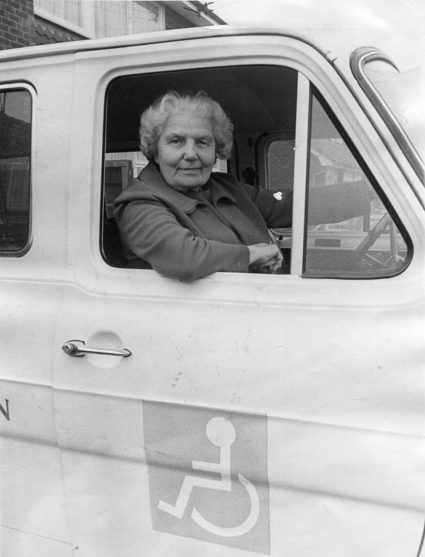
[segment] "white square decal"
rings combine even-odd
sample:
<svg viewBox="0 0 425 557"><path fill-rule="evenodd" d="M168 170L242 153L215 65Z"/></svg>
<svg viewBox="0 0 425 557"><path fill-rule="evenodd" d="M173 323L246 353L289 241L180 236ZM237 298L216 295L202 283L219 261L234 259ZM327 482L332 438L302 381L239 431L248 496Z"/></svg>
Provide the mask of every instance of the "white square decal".
<svg viewBox="0 0 425 557"><path fill-rule="evenodd" d="M143 402L145 449L149 473L151 509L154 530L266 554L270 554L269 515L269 491L267 469L267 417L263 415L248 414L182 405L148 402Z"/></svg>

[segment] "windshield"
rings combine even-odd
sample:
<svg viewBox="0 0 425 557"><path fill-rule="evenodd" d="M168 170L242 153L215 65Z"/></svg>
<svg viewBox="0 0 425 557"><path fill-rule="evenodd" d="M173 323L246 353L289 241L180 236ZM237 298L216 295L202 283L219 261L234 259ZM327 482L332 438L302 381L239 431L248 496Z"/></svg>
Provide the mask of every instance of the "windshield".
<svg viewBox="0 0 425 557"><path fill-rule="evenodd" d="M423 164L425 148L425 108L423 100L423 94L425 83L425 75L423 65L417 64L400 72L386 56L376 51L362 52L356 61L361 63L353 71L365 91L393 133L397 141L402 148L418 174L423 180Z"/></svg>
<svg viewBox="0 0 425 557"><path fill-rule="evenodd" d="M386 62L377 60L366 63L364 67L365 74L377 90L402 127L420 154L424 154L425 144L425 111L423 98L421 98L420 90L423 90L424 74L423 68L419 65L403 73L399 73L393 66Z"/></svg>

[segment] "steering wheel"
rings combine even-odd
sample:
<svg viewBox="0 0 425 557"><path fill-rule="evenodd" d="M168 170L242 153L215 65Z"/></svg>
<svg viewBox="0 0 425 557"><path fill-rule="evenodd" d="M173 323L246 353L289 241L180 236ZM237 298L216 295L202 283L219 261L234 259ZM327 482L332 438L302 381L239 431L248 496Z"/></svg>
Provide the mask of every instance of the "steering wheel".
<svg viewBox="0 0 425 557"><path fill-rule="evenodd" d="M367 253L372 246L385 230L385 229L391 225L392 219L387 211L369 232L352 254L352 264L353 268L359 265L362 260L367 259L368 263L372 263L376 268L380 269L387 268L388 261L382 262ZM394 251L395 242L391 241ZM396 253L392 253L390 257L396 256Z"/></svg>

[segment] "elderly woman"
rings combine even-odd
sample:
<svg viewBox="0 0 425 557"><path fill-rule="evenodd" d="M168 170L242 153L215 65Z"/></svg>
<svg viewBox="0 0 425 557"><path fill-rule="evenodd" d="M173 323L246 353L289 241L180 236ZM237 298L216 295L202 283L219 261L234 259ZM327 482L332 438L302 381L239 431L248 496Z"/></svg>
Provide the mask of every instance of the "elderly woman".
<svg viewBox="0 0 425 557"><path fill-rule="evenodd" d="M163 275L190 282L218 271L237 272L276 272L281 266L282 256L277 246L270 239L268 227L286 227L291 225L292 193L284 190L280 201L269 191L240 183L228 174L211 172L217 158L228 159L231 153L233 138L233 125L219 104L202 92L192 95L182 95L173 91L167 93L147 109L141 116L140 136L141 150L150 162L132 185L119 195L115 202L115 216L118 224L128 266L135 268L150 266Z"/></svg>

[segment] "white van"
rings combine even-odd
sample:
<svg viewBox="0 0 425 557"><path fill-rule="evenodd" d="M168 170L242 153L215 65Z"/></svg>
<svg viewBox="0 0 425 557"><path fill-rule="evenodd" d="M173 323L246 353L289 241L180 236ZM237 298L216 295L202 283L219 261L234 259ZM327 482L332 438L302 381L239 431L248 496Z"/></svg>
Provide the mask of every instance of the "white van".
<svg viewBox="0 0 425 557"><path fill-rule="evenodd" d="M416 102L409 97L420 85L409 72L406 93L398 95L404 77L385 54L364 44L315 44L312 39L273 30L214 27L19 49L0 52L0 412L1 449L0 552L2 557L169 557L270 555L274 557L415 557L422 554L425 508L425 375L424 362L425 292L425 196L423 166L415 129L408 128L407 114ZM153 100L167 90L203 90L220 102L235 124L234 155L224 169L243 181L277 191L283 184L294 189L293 228L272 231L284 254L285 264L281 274L217 273L189 284L161 276L152 269L127 269L122 262L122 248L111 208L113 201L145 164L138 150L139 115ZM366 182L372 194L368 214L335 224L308 225L310 188Z"/></svg>

